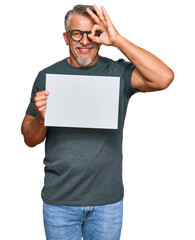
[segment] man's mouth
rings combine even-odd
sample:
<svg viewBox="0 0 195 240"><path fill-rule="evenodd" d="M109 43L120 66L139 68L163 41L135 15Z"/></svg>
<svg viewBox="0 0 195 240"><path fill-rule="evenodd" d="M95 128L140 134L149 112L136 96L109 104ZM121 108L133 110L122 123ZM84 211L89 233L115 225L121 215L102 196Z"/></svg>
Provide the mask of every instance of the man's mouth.
<svg viewBox="0 0 195 240"><path fill-rule="evenodd" d="M82 53L86 53L91 52L89 51L95 47L77 47L76 49L80 50L78 51Z"/></svg>

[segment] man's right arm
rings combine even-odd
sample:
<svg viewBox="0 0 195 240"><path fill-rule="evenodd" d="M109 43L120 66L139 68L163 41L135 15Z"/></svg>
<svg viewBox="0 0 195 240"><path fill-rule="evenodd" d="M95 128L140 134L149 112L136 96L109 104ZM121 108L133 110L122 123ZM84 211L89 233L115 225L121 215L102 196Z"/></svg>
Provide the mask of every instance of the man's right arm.
<svg viewBox="0 0 195 240"><path fill-rule="evenodd" d="M33 147L42 142L43 142L46 136L47 131L47 127L45 125L44 127L44 122L46 106L47 101L48 91L44 91L40 92L37 92L37 93L34 99L34 106L37 113L36 117L26 114L22 123L21 130L22 133L24 137L24 141L28 147Z"/></svg>

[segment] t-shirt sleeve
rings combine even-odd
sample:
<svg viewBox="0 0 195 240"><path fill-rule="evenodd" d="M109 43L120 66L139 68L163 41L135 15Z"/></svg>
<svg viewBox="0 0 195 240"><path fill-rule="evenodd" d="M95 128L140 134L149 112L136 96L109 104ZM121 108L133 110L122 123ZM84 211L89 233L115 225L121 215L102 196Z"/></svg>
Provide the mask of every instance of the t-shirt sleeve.
<svg viewBox="0 0 195 240"><path fill-rule="evenodd" d="M36 116L37 115L36 111L34 107L34 98L36 94L36 93L40 91L39 86L39 76L40 78L39 74L38 74L33 85L33 87L31 93L30 103L29 104L26 111L26 114L33 116Z"/></svg>
<svg viewBox="0 0 195 240"><path fill-rule="evenodd" d="M131 81L132 73L135 67L131 62L127 63L129 62L125 62L126 64L126 65L122 78L125 82L125 92L128 98L130 98L136 91L133 87L132 89Z"/></svg>
<svg viewBox="0 0 195 240"><path fill-rule="evenodd" d="M125 84L125 94L127 98L129 98L134 94L137 92L138 92L138 90L132 87L131 80L132 75L134 68L135 70L135 65L134 67L133 63L125 61L126 60L120 59L119 58L118 63L120 67L119 67L122 72L122 76L121 77Z"/></svg>

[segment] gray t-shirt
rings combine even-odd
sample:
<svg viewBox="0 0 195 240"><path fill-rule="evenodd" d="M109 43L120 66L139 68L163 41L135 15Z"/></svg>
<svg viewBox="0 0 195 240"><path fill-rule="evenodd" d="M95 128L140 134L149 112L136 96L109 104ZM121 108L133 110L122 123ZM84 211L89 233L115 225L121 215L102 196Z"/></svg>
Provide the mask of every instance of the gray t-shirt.
<svg viewBox="0 0 195 240"><path fill-rule="evenodd" d="M109 204L119 201L124 197L124 190L122 178L122 151L123 129L126 112L129 99L134 94L135 90L131 86L131 75L135 65L122 59L115 61L102 56L97 63L89 67L74 67L69 64L67 58L60 61L39 72L33 86L30 104L27 109L26 113L32 116L36 116L36 112L33 105L34 97L36 92L45 90L45 84L46 74L94 75L95 76L120 76L120 82L119 112L118 123L118 129L103 129L81 128L59 127L47 127L47 132L45 144L45 156L44 160L45 168L45 175L44 186L42 190L42 198L44 202L54 205L81 206L91 206Z"/></svg>

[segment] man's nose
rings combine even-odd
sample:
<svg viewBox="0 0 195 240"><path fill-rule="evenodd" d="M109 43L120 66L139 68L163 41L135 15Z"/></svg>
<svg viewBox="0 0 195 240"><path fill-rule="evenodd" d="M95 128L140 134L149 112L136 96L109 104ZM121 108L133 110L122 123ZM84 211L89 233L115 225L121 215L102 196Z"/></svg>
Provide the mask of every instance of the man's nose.
<svg viewBox="0 0 195 240"><path fill-rule="evenodd" d="M85 33L84 32L83 37L80 41L81 43L86 45L87 44L90 42L91 42L88 37L88 35L89 34Z"/></svg>

